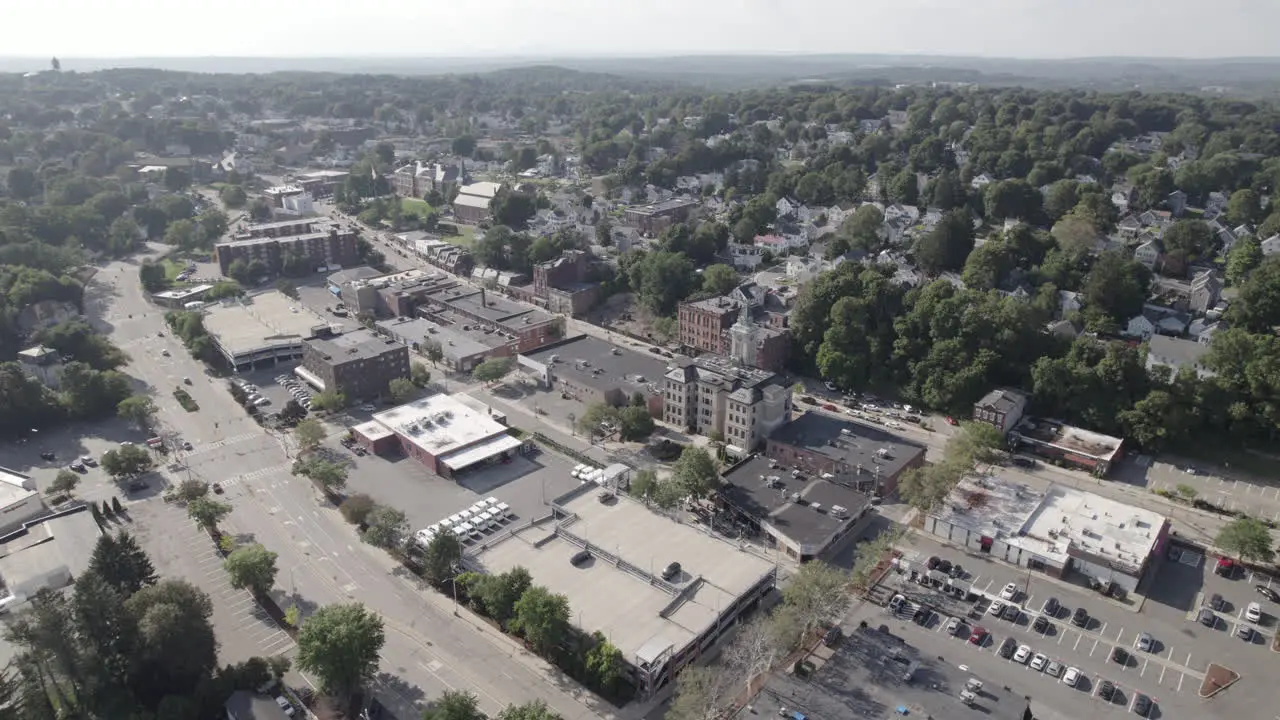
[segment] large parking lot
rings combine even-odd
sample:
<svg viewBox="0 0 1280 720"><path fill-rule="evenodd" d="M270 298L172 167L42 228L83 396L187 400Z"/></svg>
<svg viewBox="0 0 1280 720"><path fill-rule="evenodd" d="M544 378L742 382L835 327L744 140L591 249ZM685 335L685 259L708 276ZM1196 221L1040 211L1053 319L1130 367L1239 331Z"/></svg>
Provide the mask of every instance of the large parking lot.
<svg viewBox="0 0 1280 720"><path fill-rule="evenodd" d="M892 573L885 584L915 603L937 611L924 626L881 610L881 614L905 629L913 643L918 641L961 663L984 669L998 677L1034 672L1019 679L1029 695L1045 692L1068 698L1061 683L996 652L1007 638L1067 667L1078 667L1084 679L1072 693L1089 692L1093 698L1103 678L1118 687L1113 704L1130 704L1137 692L1151 697L1156 707L1151 717L1259 717L1255 703L1272 696L1280 671L1268 646L1275 627L1276 605L1263 598L1249 582L1270 583L1268 578L1224 578L1213 574L1214 562L1191 550L1179 551L1158 559L1154 577L1143 586L1146 600L1124 604L1074 585L915 536L903 556L915 565L935 556L962 564L979 602L965 602L910 581L908 575ZM1207 704L1197 696L1209 663L1222 664L1245 675L1239 683ZM1016 586L1017 620L1011 621L986 613L977 618L968 616L974 605L989 605L1010 582ZM1244 608L1250 601L1261 601L1264 615L1250 643L1232 635L1241 622ZM1195 621L1198 609L1216 592L1225 602L1211 629ZM1057 600L1062 608L1037 629L1036 622L1050 596ZM965 641L974 625L985 628L991 636L979 647ZM1072 612L1083 606L1090 617L1083 628L1071 623ZM1141 633L1150 634L1154 644L1148 653L1135 648ZM953 616L963 622L953 638L946 628ZM1121 648L1130 655L1123 663L1115 662L1113 648ZM1254 707L1254 711L1233 715L1228 709Z"/></svg>

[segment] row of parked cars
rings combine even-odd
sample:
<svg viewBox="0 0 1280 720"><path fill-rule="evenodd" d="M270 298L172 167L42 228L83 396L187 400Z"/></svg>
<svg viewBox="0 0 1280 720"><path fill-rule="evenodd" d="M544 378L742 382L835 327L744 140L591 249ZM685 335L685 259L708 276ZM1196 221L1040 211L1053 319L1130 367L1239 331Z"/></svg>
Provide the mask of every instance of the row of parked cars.
<svg viewBox="0 0 1280 720"><path fill-rule="evenodd" d="M283 386L302 407L307 410L311 410L312 398L310 393L304 385L292 376L282 374L275 378L276 382Z"/></svg>

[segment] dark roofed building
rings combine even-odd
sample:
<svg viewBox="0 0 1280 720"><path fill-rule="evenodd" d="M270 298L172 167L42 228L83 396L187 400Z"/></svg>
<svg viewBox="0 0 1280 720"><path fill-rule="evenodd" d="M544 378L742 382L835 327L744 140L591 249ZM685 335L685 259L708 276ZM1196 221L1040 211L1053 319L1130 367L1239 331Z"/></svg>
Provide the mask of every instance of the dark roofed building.
<svg viewBox="0 0 1280 720"><path fill-rule="evenodd" d="M1025 395L1017 391L1008 389L998 389L990 392L975 404L972 418L974 421L992 425L1005 434L1019 423L1024 413L1027 405L1027 399Z"/></svg>
<svg viewBox="0 0 1280 720"><path fill-rule="evenodd" d="M572 394L588 405L601 402L615 406L626 405L634 393L639 392L645 397L650 411L655 417L663 417L662 381L668 366L664 360L616 346L592 336L584 335L521 354L518 361L521 369L537 378L544 387L554 388Z"/></svg>
<svg viewBox="0 0 1280 720"><path fill-rule="evenodd" d="M766 455L771 459L810 474L880 496L893 492L904 471L924 465L925 448L880 429L814 412L807 412L777 429L768 437Z"/></svg>
<svg viewBox="0 0 1280 720"><path fill-rule="evenodd" d="M748 522L758 527L791 558L801 561L812 559L847 536L872 505L870 496L848 485L806 474L767 456L754 456L726 470L723 476L725 482L720 491L720 499Z"/></svg>
<svg viewBox="0 0 1280 720"><path fill-rule="evenodd" d="M638 227L644 234L655 235L661 233L663 229L677 222L683 222L689 219L698 206L698 201L686 198L676 198L646 205L627 208L624 217L625 223Z"/></svg>
<svg viewBox="0 0 1280 720"><path fill-rule="evenodd" d="M408 348L394 340L385 339L366 329L362 329L330 338L309 339L304 345L301 369L311 376L308 380L323 390L341 393L350 400L375 397L387 393L390 381L397 378L407 378L410 373Z"/></svg>

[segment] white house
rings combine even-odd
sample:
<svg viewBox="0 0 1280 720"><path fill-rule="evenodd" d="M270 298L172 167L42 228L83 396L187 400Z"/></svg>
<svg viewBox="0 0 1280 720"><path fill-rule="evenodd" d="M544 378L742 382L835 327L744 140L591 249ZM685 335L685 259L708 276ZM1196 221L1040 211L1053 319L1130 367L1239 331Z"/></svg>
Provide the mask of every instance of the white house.
<svg viewBox="0 0 1280 720"><path fill-rule="evenodd" d="M1262 240L1260 244L1263 255L1268 256L1274 255L1280 252L1280 234L1276 234Z"/></svg>
<svg viewBox="0 0 1280 720"><path fill-rule="evenodd" d="M745 270L753 270L757 268L761 265L765 248L749 245L737 243L731 243L729 247L733 265L736 269Z"/></svg>

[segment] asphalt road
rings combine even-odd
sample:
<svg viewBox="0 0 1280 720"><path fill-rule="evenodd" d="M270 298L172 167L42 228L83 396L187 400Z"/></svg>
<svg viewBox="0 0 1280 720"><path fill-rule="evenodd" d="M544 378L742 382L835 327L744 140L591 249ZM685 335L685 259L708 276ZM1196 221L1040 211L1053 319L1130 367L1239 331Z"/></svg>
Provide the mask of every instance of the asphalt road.
<svg viewBox="0 0 1280 720"><path fill-rule="evenodd" d="M388 636L375 693L401 718L416 717L429 701L450 687L476 692L484 711L493 714L508 704L541 699L567 720L612 716L613 710L559 675L554 669L481 623L464 610L455 618L451 601L422 588L383 552L362 544L334 508L322 501L307 480L290 476L286 442L261 430L227 394L224 382L211 376L170 336L160 310L147 302L137 281L136 260L109 264L89 288L86 309L96 325L129 353L133 360L125 370L155 391L162 427L193 443L193 451L178 459L185 467L164 473L174 482L189 474L210 482L221 482L234 509L224 524L226 530L278 553L277 594L306 613L326 604L359 601L378 612L386 622ZM170 392L189 377L187 389L201 408L193 414L180 409ZM231 609L217 628L221 638L242 631ZM198 564L181 573L196 581L212 581ZM138 503L162 503L155 496L133 500ZM225 600L215 594L215 604Z"/></svg>

